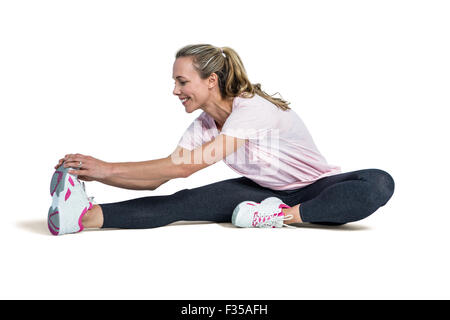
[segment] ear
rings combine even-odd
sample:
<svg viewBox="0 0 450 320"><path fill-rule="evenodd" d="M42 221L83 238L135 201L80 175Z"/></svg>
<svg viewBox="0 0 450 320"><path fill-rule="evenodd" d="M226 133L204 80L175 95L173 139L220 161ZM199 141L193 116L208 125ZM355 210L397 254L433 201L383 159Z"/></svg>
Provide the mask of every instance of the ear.
<svg viewBox="0 0 450 320"><path fill-rule="evenodd" d="M216 73L212 73L209 77L208 82L209 88L213 88L214 86L218 85L218 75Z"/></svg>

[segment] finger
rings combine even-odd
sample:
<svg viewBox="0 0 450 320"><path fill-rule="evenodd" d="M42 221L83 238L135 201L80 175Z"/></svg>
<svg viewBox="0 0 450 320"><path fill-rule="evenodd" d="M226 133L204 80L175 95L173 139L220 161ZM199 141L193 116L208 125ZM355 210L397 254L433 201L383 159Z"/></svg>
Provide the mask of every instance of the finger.
<svg viewBox="0 0 450 320"><path fill-rule="evenodd" d="M70 169L72 170L68 170L68 173L79 176L88 176L88 174L87 170L78 170Z"/></svg>
<svg viewBox="0 0 450 320"><path fill-rule="evenodd" d="M67 160L72 160L76 158L84 158L85 156L81 154L77 153L75 154L66 154L64 158L67 162Z"/></svg>
<svg viewBox="0 0 450 320"><path fill-rule="evenodd" d="M74 157L80 158L84 158L85 156L85 155L78 153L74 154L71 154L72 159Z"/></svg>
<svg viewBox="0 0 450 320"><path fill-rule="evenodd" d="M74 157L70 157L65 160L65 163L77 163L81 162L86 163L86 159L82 157L76 156L72 156Z"/></svg>
<svg viewBox="0 0 450 320"><path fill-rule="evenodd" d="M68 173L74 175L78 175L76 176L80 175L79 171L81 170L68 170Z"/></svg>
<svg viewBox="0 0 450 320"><path fill-rule="evenodd" d="M78 175L78 179L85 181L93 181L93 179L86 176Z"/></svg>
<svg viewBox="0 0 450 320"><path fill-rule="evenodd" d="M61 159L60 159L58 163L55 167L56 170L59 166L62 166L60 165L64 162L64 158L63 158Z"/></svg>
<svg viewBox="0 0 450 320"><path fill-rule="evenodd" d="M69 168L69 167L73 168L82 169L86 170L88 166L85 162L82 163L80 168L80 161L72 161L68 162L65 162L64 165L65 168Z"/></svg>

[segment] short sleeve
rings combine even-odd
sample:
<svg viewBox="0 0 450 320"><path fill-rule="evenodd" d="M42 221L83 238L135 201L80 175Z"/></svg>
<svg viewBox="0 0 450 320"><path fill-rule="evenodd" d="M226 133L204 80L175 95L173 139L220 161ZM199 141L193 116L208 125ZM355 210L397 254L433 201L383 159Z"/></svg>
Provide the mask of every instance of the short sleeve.
<svg viewBox="0 0 450 320"><path fill-rule="evenodd" d="M206 130L207 125L205 123L206 119L205 116L204 111L200 116L195 119L184 132L177 145L189 150L193 150L207 142L211 140L211 130Z"/></svg>
<svg viewBox="0 0 450 320"><path fill-rule="evenodd" d="M277 120L279 116L276 114L277 108L271 105L263 104L257 104L250 102L243 102L237 109L232 112L225 122L221 131L222 134L243 139L259 139L265 136L268 132L277 127Z"/></svg>

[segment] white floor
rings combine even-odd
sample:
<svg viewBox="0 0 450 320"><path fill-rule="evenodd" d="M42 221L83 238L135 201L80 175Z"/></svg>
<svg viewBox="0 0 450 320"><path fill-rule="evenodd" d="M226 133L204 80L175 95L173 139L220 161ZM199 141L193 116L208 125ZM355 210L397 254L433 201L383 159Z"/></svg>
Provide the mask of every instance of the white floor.
<svg viewBox="0 0 450 320"><path fill-rule="evenodd" d="M142 230L88 230L81 233L54 237L47 230L45 215L50 199L31 199L37 209L24 213L31 208L27 203L17 207L4 225L0 237L2 245L1 283L0 298L50 298L197 299L305 299L322 298L326 299L407 298L449 298L448 217L438 220L438 207L426 201L410 202L406 197L408 187L402 184L402 177L397 174L397 190L390 202L365 220L339 227L303 225L295 229L238 229L227 223L221 224L180 222L161 228ZM91 189L109 189L105 186L92 184Z"/></svg>

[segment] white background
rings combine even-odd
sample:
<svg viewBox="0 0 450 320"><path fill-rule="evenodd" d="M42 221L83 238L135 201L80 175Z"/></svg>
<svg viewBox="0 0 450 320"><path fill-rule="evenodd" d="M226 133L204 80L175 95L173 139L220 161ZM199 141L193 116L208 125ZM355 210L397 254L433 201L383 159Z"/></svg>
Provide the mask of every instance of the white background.
<svg viewBox="0 0 450 320"><path fill-rule="evenodd" d="M450 9L447 1L172 1L15 1L0 1L0 57L1 155L0 298L121 299L383 299L450 298L449 253L449 191L448 118L450 79ZM369 168L385 169L395 178L396 190L389 203L366 219L338 228L304 226L296 229L238 229L229 224L179 223L155 229L137 230L94 230L57 237L51 236L45 224L50 203L49 186L54 164L66 153L83 153L110 162L150 160L170 155L187 126L201 111L187 114L173 91L172 68L176 51L184 45L201 43L231 47L239 53L252 83L260 83L268 94L280 92L307 125L318 147L329 163L342 166L343 172ZM162 195L238 176L221 161L185 179L174 179L154 191L121 190L95 182L87 183L87 191L100 203L154 195Z"/></svg>

